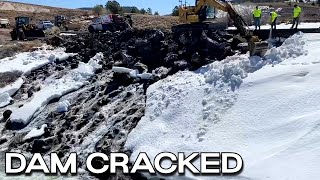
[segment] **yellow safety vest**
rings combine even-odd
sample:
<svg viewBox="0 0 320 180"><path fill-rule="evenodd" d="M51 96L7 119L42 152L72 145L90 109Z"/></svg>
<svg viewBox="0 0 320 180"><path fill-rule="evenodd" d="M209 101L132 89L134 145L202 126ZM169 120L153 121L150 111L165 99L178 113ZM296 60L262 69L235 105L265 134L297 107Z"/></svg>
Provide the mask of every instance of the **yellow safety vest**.
<svg viewBox="0 0 320 180"><path fill-rule="evenodd" d="M271 12L271 22L274 22L275 20L278 16L279 15L275 12Z"/></svg>
<svg viewBox="0 0 320 180"><path fill-rule="evenodd" d="M294 12L293 17L295 18L299 16L301 12L301 8L300 7L296 7L295 9L294 7Z"/></svg>
<svg viewBox="0 0 320 180"><path fill-rule="evenodd" d="M254 9L253 13L254 17L258 18L259 16L260 18L262 13L261 9Z"/></svg>

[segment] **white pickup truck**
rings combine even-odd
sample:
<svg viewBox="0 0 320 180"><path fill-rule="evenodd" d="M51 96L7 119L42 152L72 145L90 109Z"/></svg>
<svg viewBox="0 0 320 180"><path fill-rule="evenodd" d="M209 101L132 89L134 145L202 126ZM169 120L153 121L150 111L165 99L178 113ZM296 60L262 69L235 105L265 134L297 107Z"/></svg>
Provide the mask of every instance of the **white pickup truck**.
<svg viewBox="0 0 320 180"><path fill-rule="evenodd" d="M8 19L4 19L0 18L0 27L3 28L8 28L10 24L9 20Z"/></svg>
<svg viewBox="0 0 320 180"><path fill-rule="evenodd" d="M120 30L124 30L130 27L123 17L117 14L108 14L110 15L105 15L97 18L95 19L90 23L88 28L89 32L94 33L92 32L106 31L110 31L112 32Z"/></svg>

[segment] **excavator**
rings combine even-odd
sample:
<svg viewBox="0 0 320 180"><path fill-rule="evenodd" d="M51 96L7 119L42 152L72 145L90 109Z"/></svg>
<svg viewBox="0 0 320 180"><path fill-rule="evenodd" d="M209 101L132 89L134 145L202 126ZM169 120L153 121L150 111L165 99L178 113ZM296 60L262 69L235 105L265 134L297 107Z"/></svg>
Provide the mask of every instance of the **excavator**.
<svg viewBox="0 0 320 180"><path fill-rule="evenodd" d="M38 38L45 37L45 36L44 32L40 29L36 29L38 28L33 24L31 24L31 22L32 18L21 16L17 17L16 16L15 21L16 21L15 26L11 32L10 32L12 40L22 40L30 38Z"/></svg>
<svg viewBox="0 0 320 180"><path fill-rule="evenodd" d="M220 28L214 23L210 22L206 22L207 18L207 10L209 7L213 8L227 12L232 20L234 25L237 29L240 35L248 44L248 49L251 56L256 55L263 55L266 51L268 47L268 43L266 41L262 41L249 30L247 25L243 18L239 15L233 7L231 3L227 2L221 2L218 0L196 0L195 6L191 6L181 5L179 8L179 18L181 22L186 23L171 27L174 33L189 32L197 32L207 30L215 30Z"/></svg>

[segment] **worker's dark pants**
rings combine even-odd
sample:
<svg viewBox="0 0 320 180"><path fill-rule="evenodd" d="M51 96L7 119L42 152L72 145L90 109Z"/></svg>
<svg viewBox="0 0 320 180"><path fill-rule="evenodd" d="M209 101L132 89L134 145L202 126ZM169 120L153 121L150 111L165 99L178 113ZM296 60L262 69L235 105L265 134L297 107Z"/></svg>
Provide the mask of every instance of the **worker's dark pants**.
<svg viewBox="0 0 320 180"><path fill-rule="evenodd" d="M271 29L276 29L276 22L277 18L275 18L275 19L271 24Z"/></svg>
<svg viewBox="0 0 320 180"><path fill-rule="evenodd" d="M260 31L260 18L258 17L254 17L254 21L256 31L258 26Z"/></svg>
<svg viewBox="0 0 320 180"><path fill-rule="evenodd" d="M299 22L299 17L295 17L297 18L293 18L293 23L291 29L293 29L295 25L295 30L296 29L297 29Z"/></svg>

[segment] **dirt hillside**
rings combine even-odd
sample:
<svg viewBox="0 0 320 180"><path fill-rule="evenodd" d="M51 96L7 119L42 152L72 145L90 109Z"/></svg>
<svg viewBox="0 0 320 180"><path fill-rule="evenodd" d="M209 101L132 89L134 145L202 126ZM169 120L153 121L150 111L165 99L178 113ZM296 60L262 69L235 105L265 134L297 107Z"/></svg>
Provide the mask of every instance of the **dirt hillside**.
<svg viewBox="0 0 320 180"><path fill-rule="evenodd" d="M93 13L90 11L75 9L70 9L53 7L30 4L11 2L0 2L0 18L5 18L9 19L11 24L14 24L14 18L17 16L28 16L33 18L33 22L35 23L39 21L40 20L54 20L54 16L59 15L63 15L69 18L73 18L90 15Z"/></svg>

